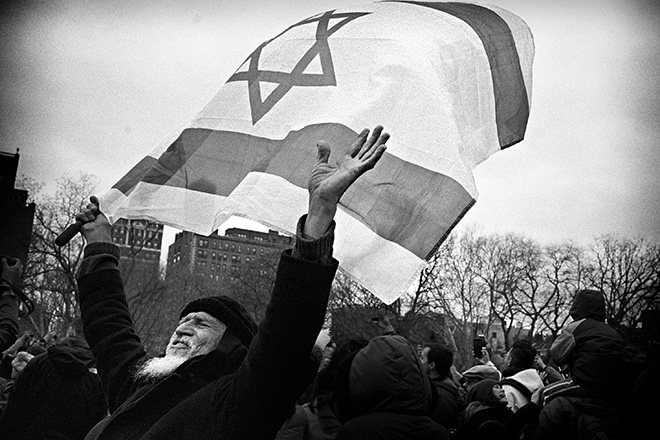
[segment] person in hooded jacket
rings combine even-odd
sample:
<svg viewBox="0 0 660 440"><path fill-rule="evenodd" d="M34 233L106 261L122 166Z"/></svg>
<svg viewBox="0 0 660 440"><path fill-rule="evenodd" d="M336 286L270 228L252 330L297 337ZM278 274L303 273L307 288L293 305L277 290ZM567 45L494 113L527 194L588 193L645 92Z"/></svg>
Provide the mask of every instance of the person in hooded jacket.
<svg viewBox="0 0 660 440"><path fill-rule="evenodd" d="M59 343L48 348L47 352L36 356L28 363L17 379L8 400L7 407L0 422L0 438L20 440L36 439L83 439L89 430L107 414L107 407L100 379L96 371L94 358L82 335L82 321L78 318L72 322L66 338Z"/></svg>
<svg viewBox="0 0 660 440"><path fill-rule="evenodd" d="M339 368L335 384L335 397L338 413L342 426L337 433L336 440L350 439L355 440L429 440L450 439L449 432L430 418L433 407L432 390L428 377L414 347L402 336L390 335L372 338L367 345L345 361Z"/></svg>
<svg viewBox="0 0 660 440"><path fill-rule="evenodd" d="M437 343L433 343L425 346L421 353L421 359L432 385L436 388L437 397L431 418L449 430L456 429L459 411L459 391L458 386L454 380L451 372L451 368L453 364L454 354L452 350L444 344Z"/></svg>
<svg viewBox="0 0 660 440"><path fill-rule="evenodd" d="M531 402L514 413L508 406L508 401L505 393L498 381L491 379L483 379L471 388L467 396L467 407L459 416L458 430L455 438L459 440L516 440L520 438L524 427L535 420L539 411L538 406Z"/></svg>
<svg viewBox="0 0 660 440"><path fill-rule="evenodd" d="M621 375L625 368L626 351L623 339L614 329L605 322L606 315L604 294L597 290L585 289L577 292L569 313L573 321L565 327L551 346L550 351L553 361L558 365L567 365L570 379L584 391L584 395L597 396L614 399L618 399L622 390L617 384L621 384Z"/></svg>
<svg viewBox="0 0 660 440"><path fill-rule="evenodd" d="M550 351L553 361L558 365L567 365L570 378L550 384L543 391L543 408L539 417L538 426L534 435L534 439L575 438L616 438L622 434L621 411L621 403L626 400L627 352L623 339L612 327L605 323L606 312L604 294L597 290L585 289L577 292L569 312L573 320L560 334L551 347Z"/></svg>
<svg viewBox="0 0 660 440"><path fill-rule="evenodd" d="M316 376L310 401L303 406L310 423L311 440L334 440L341 426L337 412L336 400L334 394L334 388L338 372L348 358L352 359L356 353L369 343L366 339L357 337L336 345L326 367L320 370Z"/></svg>
<svg viewBox="0 0 660 440"><path fill-rule="evenodd" d="M538 372L534 367L535 359L537 355L537 351L528 340L518 340L513 343L511 348L507 353L504 360L502 387L507 397L509 408L514 412L531 401L534 394L539 395L544 386L544 382Z"/></svg>

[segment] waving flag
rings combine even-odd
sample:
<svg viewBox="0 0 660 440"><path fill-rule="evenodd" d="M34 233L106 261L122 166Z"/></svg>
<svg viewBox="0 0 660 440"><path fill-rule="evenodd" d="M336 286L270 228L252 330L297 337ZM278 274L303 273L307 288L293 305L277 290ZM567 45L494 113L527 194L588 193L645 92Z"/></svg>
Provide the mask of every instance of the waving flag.
<svg viewBox="0 0 660 440"><path fill-rule="evenodd" d="M234 215L252 219L273 228L294 233L297 218L307 211L307 178L316 159L316 142L323 139L333 147L331 161L338 159L362 129L381 124L391 135L387 152L375 168L359 179L342 198L336 218L337 226L335 252L343 271L386 303L394 302L412 284L418 272L478 197L472 170L491 155L522 140L529 115L534 47L531 32L520 18L502 8L464 3L413 2L389 1L331 10L298 22L254 50L201 112L182 130L173 134L142 160L102 198L102 208L112 221L118 218L145 218L208 236Z"/></svg>

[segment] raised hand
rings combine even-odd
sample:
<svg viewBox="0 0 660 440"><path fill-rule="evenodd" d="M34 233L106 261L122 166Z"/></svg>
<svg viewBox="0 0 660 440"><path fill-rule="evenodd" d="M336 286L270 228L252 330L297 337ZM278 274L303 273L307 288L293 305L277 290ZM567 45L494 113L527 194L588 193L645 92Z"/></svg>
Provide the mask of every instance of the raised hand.
<svg viewBox="0 0 660 440"><path fill-rule="evenodd" d="M98 198L91 195L90 201L82 211L76 215L76 220L84 223L80 230L80 231L88 243L97 242L112 242L111 231L111 226L108 220L100 210Z"/></svg>
<svg viewBox="0 0 660 440"><path fill-rule="evenodd" d="M363 130L344 156L334 165L327 163L332 149L324 140L317 143L318 157L311 173L308 186L309 194L309 209L304 231L305 235L316 239L325 233L333 220L340 198L350 186L363 174L374 167L386 150L386 143L389 138L389 133L383 133L383 126L376 126L370 137L368 129Z"/></svg>
<svg viewBox="0 0 660 440"><path fill-rule="evenodd" d="M1 263L1 278L7 281L14 286L18 286L20 282L21 278L20 278L23 271L23 266L22 262L18 259L14 258L11 259L3 257Z"/></svg>

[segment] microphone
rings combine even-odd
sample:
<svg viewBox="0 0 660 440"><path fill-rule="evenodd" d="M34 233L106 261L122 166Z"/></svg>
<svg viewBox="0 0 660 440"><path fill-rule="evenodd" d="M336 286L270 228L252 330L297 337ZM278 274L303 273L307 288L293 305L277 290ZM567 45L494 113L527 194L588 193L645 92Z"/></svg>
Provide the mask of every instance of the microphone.
<svg viewBox="0 0 660 440"><path fill-rule="evenodd" d="M56 238L55 243L57 246L61 247L65 245L77 234L84 223L80 220L77 220L75 223L70 225Z"/></svg>
<svg viewBox="0 0 660 440"><path fill-rule="evenodd" d="M76 220L76 222L70 225L56 238L55 243L57 246L61 247L65 245L79 232L81 227L86 223L80 220ZM90 196L90 202L99 207L99 199L95 196ZM101 213L98 209L97 215Z"/></svg>

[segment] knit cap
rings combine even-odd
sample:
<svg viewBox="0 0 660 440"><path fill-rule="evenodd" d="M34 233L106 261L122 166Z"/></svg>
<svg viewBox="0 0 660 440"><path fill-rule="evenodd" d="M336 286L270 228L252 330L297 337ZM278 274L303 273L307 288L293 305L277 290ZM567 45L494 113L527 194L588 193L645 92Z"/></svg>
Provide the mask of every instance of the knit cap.
<svg viewBox="0 0 660 440"><path fill-rule="evenodd" d="M501 380L501 374L498 369L489 365L476 365L462 373L462 376L466 378L487 379L493 379L497 381Z"/></svg>
<svg viewBox="0 0 660 440"><path fill-rule="evenodd" d="M246 347L249 347L252 339L257 334L257 325L247 310L240 303L227 296L223 295L221 296L205 297L194 300L185 306L180 314L180 319L192 312L205 312L213 316L222 322L231 332L237 336Z"/></svg>
<svg viewBox="0 0 660 440"><path fill-rule="evenodd" d="M466 401L468 404L474 402L480 402L490 404L497 404L498 400L493 394L492 390L495 385L499 383L498 381L491 379L483 379L476 383L470 390L467 395L467 399Z"/></svg>

